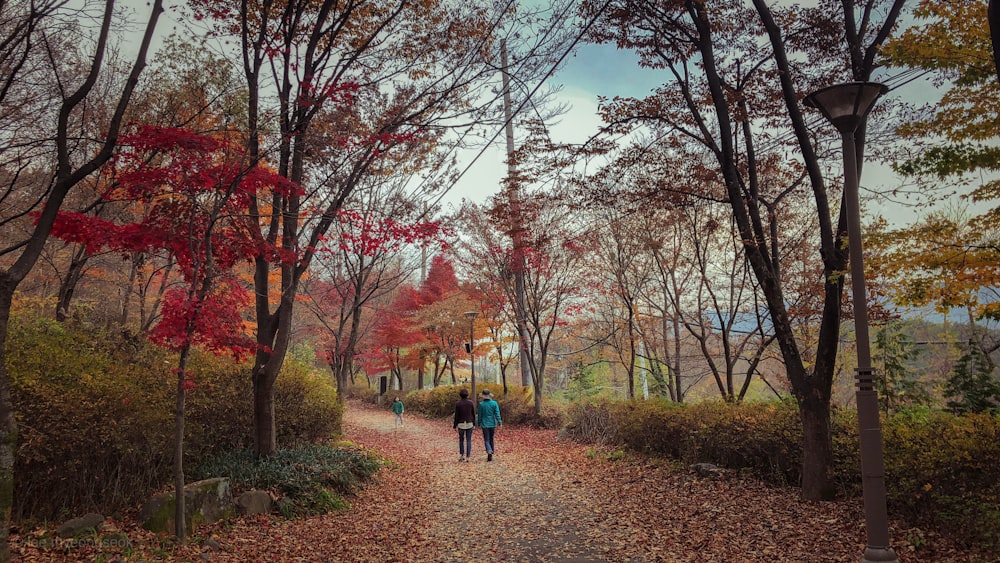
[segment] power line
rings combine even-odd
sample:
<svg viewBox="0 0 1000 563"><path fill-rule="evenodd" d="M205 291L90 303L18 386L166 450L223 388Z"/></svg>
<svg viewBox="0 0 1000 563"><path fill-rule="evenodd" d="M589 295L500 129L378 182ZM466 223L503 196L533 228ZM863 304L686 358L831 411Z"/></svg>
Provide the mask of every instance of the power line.
<svg viewBox="0 0 1000 563"><path fill-rule="evenodd" d="M512 121L531 100L548 78L550 78L566 58L609 6L612 0L607 0L602 6L581 29L561 55L551 66L535 86L519 104L512 113L510 118L505 120L473 158L454 179L452 185L448 186L433 202L431 206L436 206L454 186L471 168L486 151L497 139L504 130L508 123ZM563 20L573 4L568 2L565 9L559 18Z"/></svg>

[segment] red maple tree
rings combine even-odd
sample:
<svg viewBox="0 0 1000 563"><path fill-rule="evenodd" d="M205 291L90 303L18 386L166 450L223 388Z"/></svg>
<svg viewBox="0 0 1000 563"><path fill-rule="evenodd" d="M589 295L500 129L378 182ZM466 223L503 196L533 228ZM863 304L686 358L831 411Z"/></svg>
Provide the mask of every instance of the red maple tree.
<svg viewBox="0 0 1000 563"><path fill-rule="evenodd" d="M443 237L451 233L439 221L403 220L379 212L352 210L337 212L336 236L322 241L322 247L317 250L329 270L327 275L310 281L306 292L311 299L310 307L322 325L319 341L323 349L319 354L336 376L339 398L343 401L349 378L353 384L355 369L361 363L378 362L383 372L390 369L383 356L367 354L364 359L356 359L360 352L374 345L364 342L372 339L371 325L393 313L385 298L399 287L409 272L399 264L398 253L409 245L427 246L433 243L444 245Z"/></svg>
<svg viewBox="0 0 1000 563"><path fill-rule="evenodd" d="M175 432L176 535L182 540L185 534L183 491L183 446L185 393L195 385L187 369L192 348L199 346L217 353L230 353L239 358L255 350L254 341L246 335L241 312L249 300L249 291L236 275L235 267L258 253L264 243L254 238L247 222L250 200L261 190L292 192L296 187L285 179L259 166L248 166L241 152L228 140L174 128L144 126L122 139L121 149L112 163L119 182L102 196L109 201L145 202L145 213L135 222L119 223L84 214L60 211L52 230L53 237L85 245L89 253L107 249L124 253L166 253L178 265L184 280L165 295L162 318L149 335L154 342L178 353Z"/></svg>

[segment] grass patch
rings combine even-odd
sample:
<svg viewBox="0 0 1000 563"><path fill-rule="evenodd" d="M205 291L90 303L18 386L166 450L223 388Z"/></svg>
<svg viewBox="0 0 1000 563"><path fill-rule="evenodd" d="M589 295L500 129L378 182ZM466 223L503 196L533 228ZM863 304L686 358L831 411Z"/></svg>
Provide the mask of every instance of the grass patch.
<svg viewBox="0 0 1000 563"><path fill-rule="evenodd" d="M275 452L272 456L262 459L255 458L252 450L246 449L231 451L206 460L193 473L192 478L198 480L212 477L225 476L230 478L234 491L242 491L255 489L272 491L288 499L292 504L285 504L281 511L287 516L320 514L345 508L347 504L341 496L355 492L360 485L375 475L383 464L377 457L357 449L347 449L313 445L307 445Z"/></svg>

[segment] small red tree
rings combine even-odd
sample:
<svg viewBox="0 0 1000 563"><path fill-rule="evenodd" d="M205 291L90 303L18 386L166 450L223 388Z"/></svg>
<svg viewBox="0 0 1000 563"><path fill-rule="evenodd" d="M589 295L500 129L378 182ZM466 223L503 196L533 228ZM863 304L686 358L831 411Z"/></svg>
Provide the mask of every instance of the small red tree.
<svg viewBox="0 0 1000 563"><path fill-rule="evenodd" d="M118 188L103 195L109 200L147 201L147 213L136 222L121 224L79 213L61 212L53 228L52 236L85 245L90 253L108 249L125 253L165 253L177 263L185 281L170 290L165 299L162 320L150 331L151 340L178 353L175 428L176 535L182 541L185 535L183 492L183 444L185 393L195 385L188 371L191 349L197 345L217 353L230 353L238 358L255 350L253 340L246 336L240 311L249 301L249 293L235 274L235 267L260 251L261 246L246 224L250 198L263 189L293 189L287 181L259 167L247 167L244 158L225 140L174 128L143 127L125 138L113 165L120 175Z"/></svg>
<svg viewBox="0 0 1000 563"><path fill-rule="evenodd" d="M387 311L381 312L374 331L373 346L379 351L364 353L364 366L370 371L390 371L402 388L402 370L409 369L417 372L417 388L423 388L424 372L429 361L434 363L432 378L433 385L438 385L446 372L450 370L454 381L454 359L461 350L468 334L463 312L474 308L471 300L462 292L451 262L442 255L437 255L433 260L427 277L418 289L411 286L404 286Z"/></svg>
<svg viewBox="0 0 1000 563"><path fill-rule="evenodd" d="M414 317L420 331L424 333L430 346L421 354L424 358L434 360L433 386L439 385L446 371L450 372L453 384L456 380L454 369L456 357L462 354L463 344L468 334L463 313L473 308L471 301L462 291L452 262L441 253L432 259L428 272L418 291L419 305Z"/></svg>
<svg viewBox="0 0 1000 563"><path fill-rule="evenodd" d="M430 346L427 335L419 331L414 316L420 305L420 297L418 291L408 284L402 288L389 308L380 314L374 328L373 346L362 353L359 359L361 364L368 373L377 373L387 371L401 383L403 367L416 367L418 371L418 387L423 388L423 367L426 357L422 352ZM419 361L414 361L415 356Z"/></svg>
<svg viewBox="0 0 1000 563"><path fill-rule="evenodd" d="M364 311L369 311L368 319L384 318L386 313L377 311L379 298L384 297L397 288L409 273L400 263L397 256L408 245L426 245L440 238L443 230L438 221L401 221L374 211L343 210L338 213L337 236L317 252L329 269L328 279L319 279L306 285L311 300L310 307L324 328L321 338L325 350L323 357L336 377L339 398L343 402L348 381L355 367L355 358L362 336L369 331L362 324ZM402 389L402 375L396 369L395 374Z"/></svg>

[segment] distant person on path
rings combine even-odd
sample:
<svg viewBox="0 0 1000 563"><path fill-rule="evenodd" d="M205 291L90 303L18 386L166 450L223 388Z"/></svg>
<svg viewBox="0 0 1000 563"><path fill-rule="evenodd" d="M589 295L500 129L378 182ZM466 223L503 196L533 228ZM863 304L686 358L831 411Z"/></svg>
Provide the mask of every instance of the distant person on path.
<svg viewBox="0 0 1000 563"><path fill-rule="evenodd" d="M472 437L475 424L475 406L472 400L469 399L469 390L463 389L459 392L460 398L455 404L453 429L457 429L458 433L459 448L460 456L459 461L468 462L471 455Z"/></svg>
<svg viewBox="0 0 1000 563"><path fill-rule="evenodd" d="M397 397L395 397L391 409L394 414L394 428L403 426L403 419L404 405L401 400Z"/></svg>
<svg viewBox="0 0 1000 563"><path fill-rule="evenodd" d="M492 461L494 451L494 440L496 429L502 425L502 421L499 406L497 402L493 400L491 393L487 388L481 393L482 400L478 408L478 420L483 433L484 443L487 454L487 461Z"/></svg>

